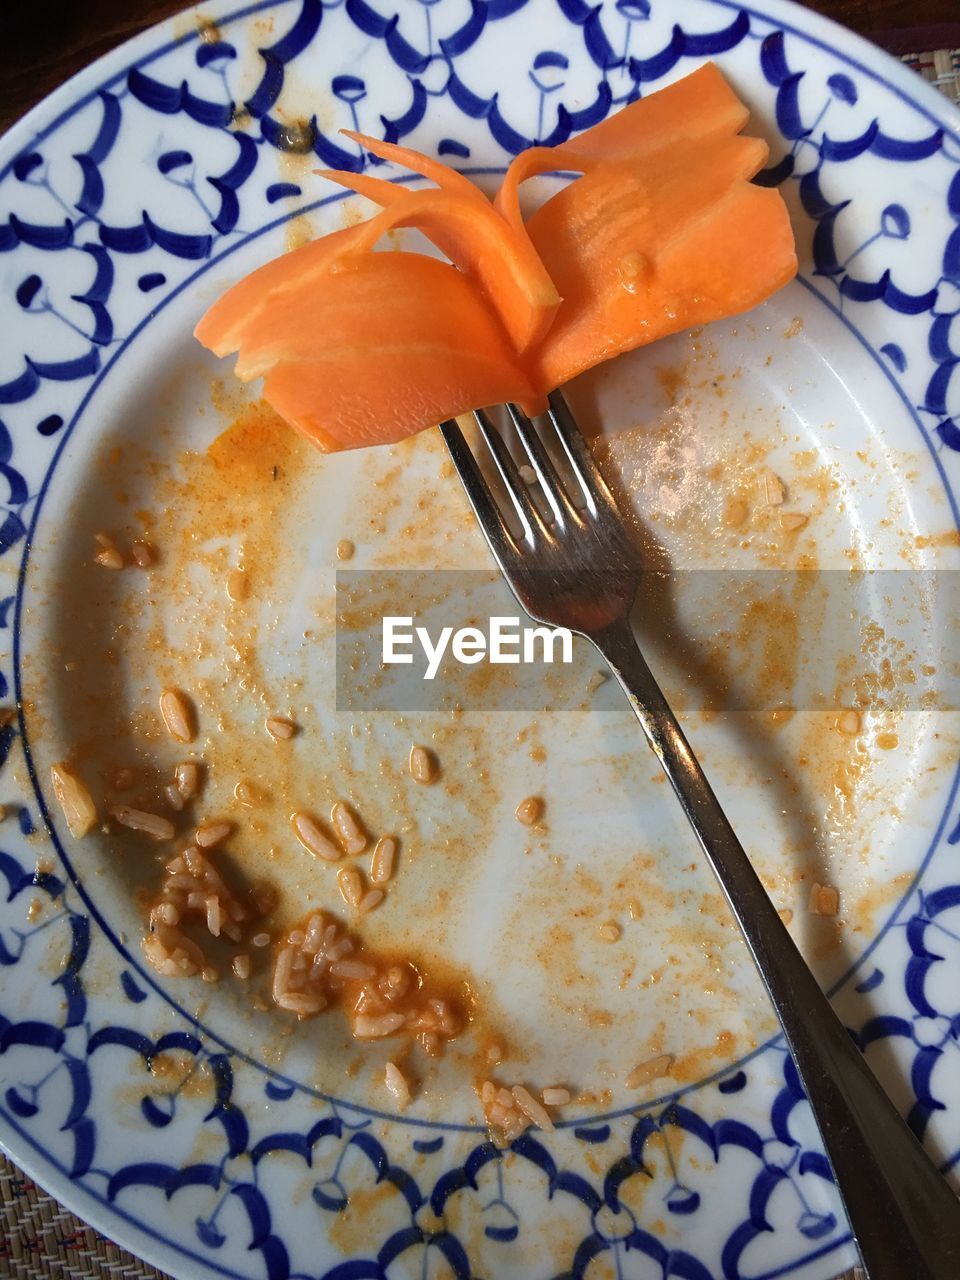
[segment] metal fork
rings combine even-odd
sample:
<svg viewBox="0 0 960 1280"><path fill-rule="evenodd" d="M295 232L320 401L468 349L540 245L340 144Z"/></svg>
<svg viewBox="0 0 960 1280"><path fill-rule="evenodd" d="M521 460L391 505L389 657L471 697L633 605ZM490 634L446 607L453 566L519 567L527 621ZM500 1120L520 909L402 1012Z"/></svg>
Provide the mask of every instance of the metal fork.
<svg viewBox="0 0 960 1280"><path fill-rule="evenodd" d="M774 1006L818 1125L860 1254L872 1280L957 1280L960 1275L960 1203L884 1092L811 973L756 874L637 645L629 619L644 570L626 532L616 502L560 393L550 396L548 422L574 484L562 479L534 424L513 405L506 407L552 518L545 519L500 432L484 410L473 414L521 528L514 534L455 420L441 425L442 434L488 544L518 602L534 620L580 633L596 646L620 682L690 822L738 922Z"/></svg>

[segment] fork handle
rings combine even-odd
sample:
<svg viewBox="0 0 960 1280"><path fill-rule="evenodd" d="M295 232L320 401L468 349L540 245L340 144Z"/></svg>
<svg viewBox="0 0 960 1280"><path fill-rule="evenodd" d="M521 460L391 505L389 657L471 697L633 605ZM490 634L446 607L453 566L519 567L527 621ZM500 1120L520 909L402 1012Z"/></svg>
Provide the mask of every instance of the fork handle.
<svg viewBox="0 0 960 1280"><path fill-rule="evenodd" d="M743 933L778 1016L812 1109L858 1246L870 1280L956 1280L960 1275L960 1203L889 1099L820 988L780 918L725 815L638 646L626 619L590 636L620 682L700 842Z"/></svg>

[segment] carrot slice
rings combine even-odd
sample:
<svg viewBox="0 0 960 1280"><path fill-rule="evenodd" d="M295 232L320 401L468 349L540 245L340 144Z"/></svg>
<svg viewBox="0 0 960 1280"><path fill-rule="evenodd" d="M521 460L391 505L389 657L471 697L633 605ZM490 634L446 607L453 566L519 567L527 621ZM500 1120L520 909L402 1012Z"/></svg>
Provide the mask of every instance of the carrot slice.
<svg viewBox="0 0 960 1280"><path fill-rule="evenodd" d="M322 290L310 286L285 296L283 308L272 308L273 335L270 348L272 363L266 373L264 396L289 423L326 451L397 441L471 408L534 395L528 379L514 358L502 329L466 276L450 265L416 253L370 254L327 280Z"/></svg>
<svg viewBox="0 0 960 1280"><path fill-rule="evenodd" d="M489 203L478 187L465 176L441 161L433 159L413 149L372 137L356 131L342 130L341 132L377 157L419 174L436 183L438 187L453 194L460 194L473 201Z"/></svg>
<svg viewBox="0 0 960 1280"><path fill-rule="evenodd" d="M546 204L530 222L531 238L564 294L564 302L530 376L540 391L557 387L591 366L682 329L738 314L758 304L792 278L797 268L793 236L786 208L778 193L740 180L716 187L713 202L686 203L678 181L674 201L656 200L645 213L639 211L642 192L616 167L602 171L606 190L598 193L598 181L587 192L603 204L571 208L579 182L567 189L566 209Z"/></svg>
<svg viewBox="0 0 960 1280"><path fill-rule="evenodd" d="M395 226L417 226L456 265L475 274L479 284L498 311L518 353L528 350L545 336L561 299L522 226L518 228L508 225L483 193L463 175L416 152L350 132L349 136L376 154L388 158L438 183L440 190L420 189L413 193L372 175L318 169L317 173L364 196L385 208L396 208L405 194L428 196Z"/></svg>
<svg viewBox="0 0 960 1280"><path fill-rule="evenodd" d="M360 225L324 235L264 264L235 284L208 309L195 328L194 335L206 347L221 357L236 351L240 345L243 332L253 317L269 306L274 294L290 286L298 275L319 275L327 271L333 263L346 256L360 244L366 234Z"/></svg>
<svg viewBox="0 0 960 1280"><path fill-rule="evenodd" d="M516 227L522 225L519 203L519 187L534 175L562 170L585 172L603 162L639 161L658 151L703 144L740 132L750 115L747 107L741 102L714 63L709 62L682 79L632 103L558 147L534 147L520 153L510 165L495 199L496 208Z"/></svg>
<svg viewBox="0 0 960 1280"><path fill-rule="evenodd" d="M421 254L399 253L364 253L341 261L339 269L320 277L300 274L249 321L243 335L235 372L243 381L265 375L264 397L287 421L325 451L396 441L477 405L534 395L529 380L516 360L502 327L467 276L451 265Z"/></svg>

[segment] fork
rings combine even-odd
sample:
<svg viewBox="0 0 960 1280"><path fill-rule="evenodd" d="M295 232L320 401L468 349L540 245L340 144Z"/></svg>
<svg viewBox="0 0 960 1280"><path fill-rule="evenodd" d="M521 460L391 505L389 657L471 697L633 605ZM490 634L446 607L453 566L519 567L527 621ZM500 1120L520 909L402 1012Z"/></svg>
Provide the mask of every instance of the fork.
<svg viewBox="0 0 960 1280"><path fill-rule="evenodd" d="M456 420L441 424L441 433L488 544L517 601L535 621L579 633L595 645L622 686L705 853L744 936L776 1012L815 1118L869 1280L957 1280L960 1275L960 1203L888 1098L808 968L752 866L638 646L629 619L644 572L607 483L560 392L551 394L543 434L514 404L505 406L550 515L542 512L498 428L483 409L473 415L520 528L513 532ZM562 478L552 456L564 459L573 481ZM553 456L544 443L553 433Z"/></svg>

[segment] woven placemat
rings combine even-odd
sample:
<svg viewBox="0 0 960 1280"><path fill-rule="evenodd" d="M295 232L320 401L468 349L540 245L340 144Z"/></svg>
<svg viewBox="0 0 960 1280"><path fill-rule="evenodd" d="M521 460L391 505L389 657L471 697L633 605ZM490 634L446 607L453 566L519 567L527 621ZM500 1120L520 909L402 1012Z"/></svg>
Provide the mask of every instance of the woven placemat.
<svg viewBox="0 0 960 1280"><path fill-rule="evenodd" d="M940 90L953 102L960 104L960 49L940 49L933 51L904 54L901 60L924 77L923 78Z"/></svg>
<svg viewBox="0 0 960 1280"><path fill-rule="evenodd" d="M0 1152L0 1276L23 1280L134 1280L171 1280L168 1276L118 1246L73 1215L17 1169L15 1165ZM960 48L903 54L902 60L956 103L960 104ZM868 1280L865 1274L857 1267L837 1280Z"/></svg>

